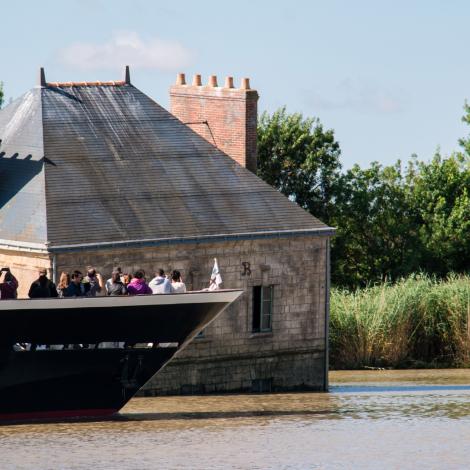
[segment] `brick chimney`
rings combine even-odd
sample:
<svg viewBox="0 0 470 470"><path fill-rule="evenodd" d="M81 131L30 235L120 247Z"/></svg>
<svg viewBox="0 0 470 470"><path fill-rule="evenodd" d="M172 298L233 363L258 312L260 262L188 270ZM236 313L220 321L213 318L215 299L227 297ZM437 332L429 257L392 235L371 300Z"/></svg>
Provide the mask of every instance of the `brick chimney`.
<svg viewBox="0 0 470 470"><path fill-rule="evenodd" d="M216 75L209 76L207 85L202 85L201 75L195 75L191 85L186 84L185 74L179 73L176 82L170 89L170 112L208 141L224 152L241 165L256 173L257 109L258 92L250 88L249 79L243 77L239 88L234 88L233 77L226 77L223 87L218 85Z"/></svg>

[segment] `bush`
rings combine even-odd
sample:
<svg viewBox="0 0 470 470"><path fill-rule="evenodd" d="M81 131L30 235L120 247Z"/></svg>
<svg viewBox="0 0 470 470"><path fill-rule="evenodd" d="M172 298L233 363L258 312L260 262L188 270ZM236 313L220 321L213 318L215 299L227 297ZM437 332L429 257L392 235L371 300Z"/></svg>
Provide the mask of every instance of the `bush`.
<svg viewBox="0 0 470 470"><path fill-rule="evenodd" d="M420 364L428 366L461 366L469 363L468 319L470 315L470 277L453 275L442 281L426 275L413 275L394 284L386 282L382 284L354 291L333 288L331 292L330 335L330 364L333 369L351 369L367 366L378 367L408 367Z"/></svg>

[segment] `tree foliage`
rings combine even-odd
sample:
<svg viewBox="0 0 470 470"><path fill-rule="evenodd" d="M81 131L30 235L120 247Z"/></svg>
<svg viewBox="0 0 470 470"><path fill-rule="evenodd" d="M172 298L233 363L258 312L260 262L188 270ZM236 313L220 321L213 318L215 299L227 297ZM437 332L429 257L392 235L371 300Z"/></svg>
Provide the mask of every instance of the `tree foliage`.
<svg viewBox="0 0 470 470"><path fill-rule="evenodd" d="M461 151L444 158L439 152L429 161L420 161L413 155L405 166L398 162L394 165L384 167L375 162L365 169L356 165L344 172L340 172L340 149L332 130L325 131L317 119L305 119L299 114L287 114L285 107L270 115L263 113L259 126L259 176L326 223L338 229L332 241L332 279L335 284L350 287L373 283L387 279L393 281L414 272L423 271L443 277L450 272L465 272L470 270L470 136L459 140ZM470 106L465 104L464 122L470 125Z"/></svg>
<svg viewBox="0 0 470 470"><path fill-rule="evenodd" d="M300 113L288 114L284 106L271 115L264 112L259 119L258 132L258 175L267 182L275 187L292 200L321 219L328 219L330 210L333 193L332 188L339 174L340 164L339 159L340 149L332 130L324 130L318 119L312 118L304 119Z"/></svg>
<svg viewBox="0 0 470 470"><path fill-rule="evenodd" d="M403 173L400 162L393 166L383 167L374 161L369 168L363 169L356 165L341 176L337 182L334 201L335 210L328 223L337 227L337 233L332 242L333 280L336 284L350 286L388 279L395 279L419 268L419 252L420 242L416 227L418 214L409 197L407 178Z"/></svg>
<svg viewBox="0 0 470 470"><path fill-rule="evenodd" d="M428 163L419 162L413 184L413 203L419 211L419 219L418 228L423 247L423 258L420 266L425 270L439 275L443 275L450 271L462 272L470 269L470 200L469 196L470 184L469 157L464 153L457 153L445 158L438 154Z"/></svg>

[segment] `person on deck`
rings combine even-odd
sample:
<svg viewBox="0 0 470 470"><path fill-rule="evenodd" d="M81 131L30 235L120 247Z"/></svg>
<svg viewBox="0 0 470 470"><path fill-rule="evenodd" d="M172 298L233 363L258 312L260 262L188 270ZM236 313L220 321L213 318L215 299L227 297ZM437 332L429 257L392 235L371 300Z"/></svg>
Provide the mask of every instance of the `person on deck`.
<svg viewBox="0 0 470 470"><path fill-rule="evenodd" d="M174 293L185 293L186 291L186 287L182 279L181 274L178 270L173 270L171 276L171 292Z"/></svg>
<svg viewBox="0 0 470 470"><path fill-rule="evenodd" d="M64 298L65 296L65 292L67 288L70 284L71 283L70 274L66 273L67 272L62 272L60 276L59 282L57 286L57 291L59 298Z"/></svg>
<svg viewBox="0 0 470 470"><path fill-rule="evenodd" d="M152 294L152 289L148 285L145 280L144 273L141 271L136 271L133 278L127 286L128 295L139 295Z"/></svg>
<svg viewBox="0 0 470 470"><path fill-rule="evenodd" d="M121 276L121 280L127 288L132 279L132 274L126 273L122 273Z"/></svg>
<svg viewBox="0 0 470 470"><path fill-rule="evenodd" d="M14 275L11 273L9 268L2 268L0 272L0 300L16 299L17 297L18 282Z"/></svg>
<svg viewBox="0 0 470 470"><path fill-rule="evenodd" d="M64 292L64 297L83 297L88 295L87 289L90 288L89 284L82 283L83 276L80 271L77 270L72 273L71 278L71 282Z"/></svg>
<svg viewBox="0 0 470 470"><path fill-rule="evenodd" d="M97 273L95 268L91 266L87 266L87 275L83 279L83 284L88 284L87 291L87 296L94 297L102 292L104 285L103 279L100 273Z"/></svg>
<svg viewBox="0 0 470 470"><path fill-rule="evenodd" d="M159 269L155 274L155 277L149 282L149 286L154 294L166 294L171 293L171 284L170 280L166 277L163 269Z"/></svg>
<svg viewBox="0 0 470 470"><path fill-rule="evenodd" d="M122 271L121 267L115 267L112 272L112 276L108 279L106 281L105 286L106 292L109 296L109 291L110 287L113 282L113 274L116 272L118 272L121 277L122 275Z"/></svg>
<svg viewBox="0 0 470 470"><path fill-rule="evenodd" d="M118 296L127 294L127 289L121 279L121 272L116 270L113 271L111 279L108 280L106 284L107 296Z"/></svg>
<svg viewBox="0 0 470 470"><path fill-rule="evenodd" d="M54 298L58 297L58 292L57 292L55 284L47 277L47 273L46 269L40 269L38 273L39 274L38 279L31 284L28 295L30 299L37 298Z"/></svg>

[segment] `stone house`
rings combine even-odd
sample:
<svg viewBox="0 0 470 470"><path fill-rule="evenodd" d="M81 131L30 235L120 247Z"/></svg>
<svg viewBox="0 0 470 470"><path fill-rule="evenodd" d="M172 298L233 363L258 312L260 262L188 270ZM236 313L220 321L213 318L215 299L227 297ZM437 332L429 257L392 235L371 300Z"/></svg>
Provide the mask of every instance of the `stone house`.
<svg viewBox="0 0 470 470"><path fill-rule="evenodd" d="M256 164L256 124L258 95L245 78L237 89L230 76L220 88L214 75L204 87L198 74L188 86L182 73L170 90L171 114L131 84L128 67L123 81L47 83L42 68L39 85L0 111L0 265L9 266L20 282L20 296L24 297L40 266L48 269L52 277L92 264L106 277L117 264L129 272L142 267L148 274L159 268L180 270L190 290L205 288L216 256L226 288L244 288L245 294L202 333L147 385L146 394L292 390L299 389L323 390L327 388L327 354L329 274L329 239L335 232L255 176Z"/></svg>

